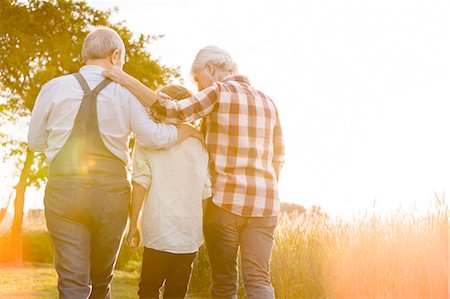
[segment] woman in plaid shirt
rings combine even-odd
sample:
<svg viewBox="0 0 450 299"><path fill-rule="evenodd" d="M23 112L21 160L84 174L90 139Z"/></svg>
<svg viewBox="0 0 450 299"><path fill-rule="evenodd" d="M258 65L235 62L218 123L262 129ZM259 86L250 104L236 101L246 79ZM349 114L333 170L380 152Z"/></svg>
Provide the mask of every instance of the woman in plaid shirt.
<svg viewBox="0 0 450 299"><path fill-rule="evenodd" d="M237 298L237 254L240 247L243 278L248 298L274 298L274 292L270 280L269 267L274 235L279 209L278 180L280 170L284 161L284 148L281 128L276 106L268 96L252 87L246 77L237 74L237 65L226 51L214 46L209 46L200 50L193 62L191 73L198 86L199 92L192 97L179 101L174 101L164 95L156 93L131 76L119 69L114 69L104 72L105 76L125 86L146 106L152 106L161 119L175 124L202 118L206 124L205 141L210 157L210 169L213 188L213 196L206 209L204 219L204 233L212 270L213 283L212 290L213 298Z"/></svg>

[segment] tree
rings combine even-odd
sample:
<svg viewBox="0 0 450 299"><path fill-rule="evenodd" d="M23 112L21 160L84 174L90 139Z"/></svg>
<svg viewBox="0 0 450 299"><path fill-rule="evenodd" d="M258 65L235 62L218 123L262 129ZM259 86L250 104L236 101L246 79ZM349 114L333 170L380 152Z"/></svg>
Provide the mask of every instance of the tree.
<svg viewBox="0 0 450 299"><path fill-rule="evenodd" d="M170 68L161 65L158 59L154 59L146 49L148 45L162 36L142 35L135 39L132 33L123 23L111 24L109 18L113 11L101 11L88 6L85 1L63 0L30 0L25 2L16 0L0 0L0 92L4 102L0 104L0 116L3 123L13 123L18 118L29 117L36 98L42 85L54 77L77 72L82 65L81 49L84 38L93 26L108 26L114 28L122 37L128 52L125 70L152 88L169 82L178 76L178 69ZM10 156L17 156L21 171L15 190L14 209L14 219L11 231L12 247L11 245L12 261L21 263L21 243L23 212L26 188L32 184L39 186L46 180L45 159L40 155L36 156L29 150L24 142L3 141L3 149Z"/></svg>

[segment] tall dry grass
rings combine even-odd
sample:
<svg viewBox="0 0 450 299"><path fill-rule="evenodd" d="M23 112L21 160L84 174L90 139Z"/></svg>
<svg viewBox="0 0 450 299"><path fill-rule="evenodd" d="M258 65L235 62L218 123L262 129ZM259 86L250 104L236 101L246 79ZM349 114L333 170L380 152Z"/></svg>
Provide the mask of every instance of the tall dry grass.
<svg viewBox="0 0 450 299"><path fill-rule="evenodd" d="M278 298L449 298L448 279L448 270L449 210L444 201L438 199L426 214L419 216L415 213L398 211L389 217L385 217L367 214L349 221L331 220L319 213L304 213L300 215L282 215L277 229L272 264L272 280Z"/></svg>

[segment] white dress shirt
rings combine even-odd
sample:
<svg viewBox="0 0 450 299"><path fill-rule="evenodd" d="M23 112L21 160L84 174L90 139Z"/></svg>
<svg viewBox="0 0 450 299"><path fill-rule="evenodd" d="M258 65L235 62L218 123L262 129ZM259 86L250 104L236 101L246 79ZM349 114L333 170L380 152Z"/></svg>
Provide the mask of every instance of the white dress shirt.
<svg viewBox="0 0 450 299"><path fill-rule="evenodd" d="M193 138L188 138L187 140L166 150L158 150L144 149L140 144L136 144L133 157L133 181L148 190L147 197L145 201L141 219L142 243L145 247L172 253L192 253L197 251L203 242L202 221L203 214L202 207L202 200L211 197L211 185L208 170L208 154L201 142Z"/></svg>
<svg viewBox="0 0 450 299"><path fill-rule="evenodd" d="M132 131L139 142L147 147L160 148L174 144L177 138L177 130L175 126L166 124L156 123L152 120L144 107L127 89L118 84L113 82L101 91L97 98L98 119L100 135L106 147L127 165L129 160L128 142ZM49 164L65 144L69 137L83 97L83 89L73 75L65 75L51 80L42 87L34 106L31 117L28 135L28 145L31 150L38 152L45 152L46 157ZM80 70L92 91L104 78L102 74L103 68L95 65L85 65Z"/></svg>

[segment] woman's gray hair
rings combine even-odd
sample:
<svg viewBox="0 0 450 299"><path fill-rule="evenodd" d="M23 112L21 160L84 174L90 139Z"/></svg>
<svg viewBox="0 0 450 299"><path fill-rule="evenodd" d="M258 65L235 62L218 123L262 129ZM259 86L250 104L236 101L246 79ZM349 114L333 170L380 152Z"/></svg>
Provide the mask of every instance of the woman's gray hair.
<svg viewBox="0 0 450 299"><path fill-rule="evenodd" d="M191 69L191 75L195 77L195 73L202 70L206 65L211 65L214 67L214 71L211 75L215 81L222 81L225 77L237 73L237 64L233 60L230 54L226 51L216 46L211 45L203 48L199 51L194 60Z"/></svg>
<svg viewBox="0 0 450 299"><path fill-rule="evenodd" d="M103 59L108 57L113 51L117 49L121 55L125 55L125 47L123 41L117 32L110 28L106 27L97 27L88 34L84 41L82 48L82 57L84 62L91 59Z"/></svg>

